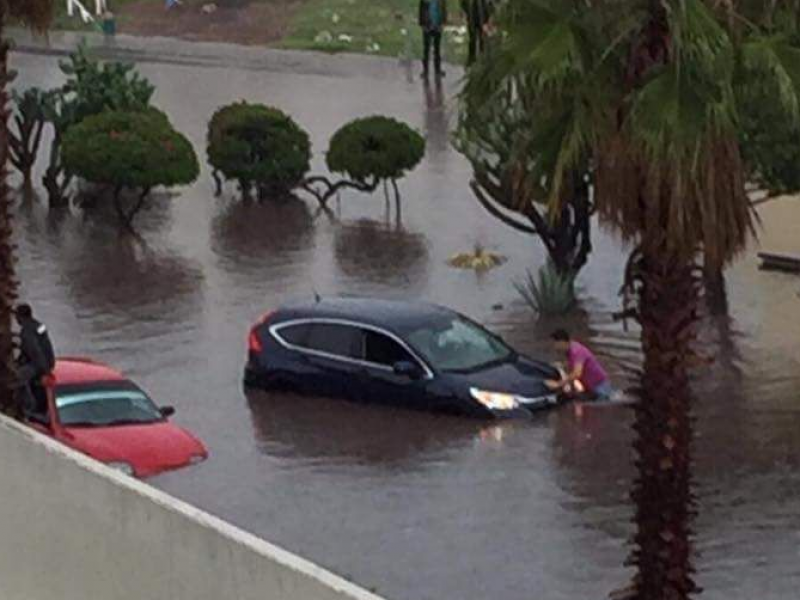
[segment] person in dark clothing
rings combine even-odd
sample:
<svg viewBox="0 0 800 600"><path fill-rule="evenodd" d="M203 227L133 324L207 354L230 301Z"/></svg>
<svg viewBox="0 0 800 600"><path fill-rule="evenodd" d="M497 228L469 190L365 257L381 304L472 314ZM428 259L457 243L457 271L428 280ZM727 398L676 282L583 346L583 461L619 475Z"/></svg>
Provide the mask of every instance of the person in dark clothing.
<svg viewBox="0 0 800 600"><path fill-rule="evenodd" d="M422 29L424 46L423 59L423 77L428 77L429 71L431 49L433 49L433 56L435 73L437 77L443 77L441 54L442 33L448 19L447 0L420 0L419 7L419 24Z"/></svg>
<svg viewBox="0 0 800 600"><path fill-rule="evenodd" d="M34 318L32 308L26 304L21 304L15 310L15 316L20 329L20 344L18 360L18 373L20 388L27 396L23 401L32 412L40 414L46 413L46 394L41 385L42 378L52 372L55 367L55 352L46 327Z"/></svg>
<svg viewBox="0 0 800 600"><path fill-rule="evenodd" d="M466 19L468 35L468 57L467 62L468 66L473 64L477 58L485 50L486 28L490 23L494 7L494 0L461 0L461 7Z"/></svg>

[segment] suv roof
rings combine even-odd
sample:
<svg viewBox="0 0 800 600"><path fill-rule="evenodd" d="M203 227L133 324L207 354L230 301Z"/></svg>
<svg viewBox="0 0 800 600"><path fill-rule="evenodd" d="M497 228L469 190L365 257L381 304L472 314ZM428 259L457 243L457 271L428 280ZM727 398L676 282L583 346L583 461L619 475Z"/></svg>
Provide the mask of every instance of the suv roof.
<svg viewBox="0 0 800 600"><path fill-rule="evenodd" d="M281 321L296 319L317 318L346 320L381 328L400 334L419 328L429 322L456 316L455 312L440 306L421 302L349 297L334 297L283 305L274 315Z"/></svg>

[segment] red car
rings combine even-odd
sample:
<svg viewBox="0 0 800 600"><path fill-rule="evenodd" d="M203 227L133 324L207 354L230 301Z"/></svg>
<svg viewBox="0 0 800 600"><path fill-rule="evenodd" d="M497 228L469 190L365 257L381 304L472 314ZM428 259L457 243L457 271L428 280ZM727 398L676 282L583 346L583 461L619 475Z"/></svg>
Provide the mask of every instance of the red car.
<svg viewBox="0 0 800 600"><path fill-rule="evenodd" d="M205 447L192 433L169 422L167 418L176 412L172 407L158 408L142 389L115 370L105 365L84 358L64 358L57 361L53 376L46 379L47 400L46 413L44 406L26 410L27 421L34 428L76 450L130 475L142 478L201 462L209 456Z"/></svg>

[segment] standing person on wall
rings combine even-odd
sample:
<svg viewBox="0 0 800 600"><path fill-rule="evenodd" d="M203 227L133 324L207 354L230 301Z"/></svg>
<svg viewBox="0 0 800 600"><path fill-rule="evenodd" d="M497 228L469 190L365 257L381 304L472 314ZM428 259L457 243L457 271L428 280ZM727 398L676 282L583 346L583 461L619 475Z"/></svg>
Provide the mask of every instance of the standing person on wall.
<svg viewBox="0 0 800 600"><path fill-rule="evenodd" d="M423 71L422 76L426 79L429 75L429 70L431 49L433 49L435 73L437 77L444 77L445 73L442 69L441 53L442 33L448 17L447 0L420 0L419 7L419 23L423 33Z"/></svg>
<svg viewBox="0 0 800 600"><path fill-rule="evenodd" d="M468 52L467 65L470 66L477 60L478 56L484 52L486 39L494 10L494 0L461 0L461 7L464 14L467 25L468 37Z"/></svg>

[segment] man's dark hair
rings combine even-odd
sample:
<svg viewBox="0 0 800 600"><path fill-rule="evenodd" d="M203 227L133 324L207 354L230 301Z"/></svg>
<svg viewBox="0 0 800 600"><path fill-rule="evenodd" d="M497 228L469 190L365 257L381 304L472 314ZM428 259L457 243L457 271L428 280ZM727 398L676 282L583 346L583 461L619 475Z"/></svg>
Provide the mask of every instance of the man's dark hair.
<svg viewBox="0 0 800 600"><path fill-rule="evenodd" d="M567 342L572 341L569 332L564 329L558 329L551 334L551 339L555 341L563 342Z"/></svg>
<svg viewBox="0 0 800 600"><path fill-rule="evenodd" d="M25 319L29 319L33 318L33 311L30 305L26 304L19 304L15 310L15 314L20 318Z"/></svg>

